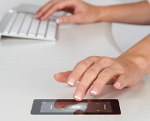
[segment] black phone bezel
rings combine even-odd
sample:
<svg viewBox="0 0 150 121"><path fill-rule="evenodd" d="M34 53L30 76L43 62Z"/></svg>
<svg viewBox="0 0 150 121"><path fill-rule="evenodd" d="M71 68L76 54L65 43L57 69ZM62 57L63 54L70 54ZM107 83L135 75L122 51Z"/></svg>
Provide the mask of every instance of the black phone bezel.
<svg viewBox="0 0 150 121"><path fill-rule="evenodd" d="M119 105L119 101L116 99L83 99L83 101L92 100L92 101L96 100L94 101L106 102L110 102L112 107L112 112L102 113L91 113L81 114L84 115L120 115L121 113L120 107ZM35 99L33 102L32 108L31 110L31 114L34 115L80 115L78 114L73 114L68 112L66 113L40 113L40 111L42 103L43 102L56 101L57 99ZM72 101L76 101L73 99L58 99L60 100L65 100L63 101L67 100Z"/></svg>

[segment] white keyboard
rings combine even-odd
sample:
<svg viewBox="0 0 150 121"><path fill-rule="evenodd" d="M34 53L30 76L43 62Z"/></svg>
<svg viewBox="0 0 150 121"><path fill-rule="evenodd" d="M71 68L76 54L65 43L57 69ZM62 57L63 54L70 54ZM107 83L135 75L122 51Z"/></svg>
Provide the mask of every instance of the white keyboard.
<svg viewBox="0 0 150 121"><path fill-rule="evenodd" d="M49 18L49 19L44 21L35 19L34 16L34 14L18 12L14 12L12 13L8 13L10 14L6 15L1 24L4 23L6 23L5 20L8 22L5 27L1 25L0 27L4 29L3 30L2 33L0 30L2 36L20 37L24 38L39 39L44 40L48 40L55 41L56 39L56 32L57 27L56 18L54 17ZM6 20L8 19L9 17L9 20Z"/></svg>

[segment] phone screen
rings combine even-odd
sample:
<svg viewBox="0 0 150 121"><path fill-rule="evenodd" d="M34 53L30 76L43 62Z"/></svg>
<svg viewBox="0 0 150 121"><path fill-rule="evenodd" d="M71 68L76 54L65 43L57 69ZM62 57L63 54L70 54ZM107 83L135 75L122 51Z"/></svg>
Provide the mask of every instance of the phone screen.
<svg viewBox="0 0 150 121"><path fill-rule="evenodd" d="M87 100L85 99L81 101L76 101L72 99L50 99L48 100L34 100L34 103L32 109L31 114L42 114L40 115L49 114L73 114L71 115L78 114L119 114L121 113L116 111L120 111L119 104L117 100L102 100L96 99L92 100L92 99Z"/></svg>
<svg viewBox="0 0 150 121"><path fill-rule="evenodd" d="M52 101L44 102L46 101L42 102L42 103L40 111L42 113L66 113L64 112L72 113L72 114L80 112L81 113L97 113L97 112L99 113L112 112L111 103L109 102L103 102L88 100L90 101L84 101L78 102L71 100L65 100L67 101L61 100L55 100L57 101Z"/></svg>

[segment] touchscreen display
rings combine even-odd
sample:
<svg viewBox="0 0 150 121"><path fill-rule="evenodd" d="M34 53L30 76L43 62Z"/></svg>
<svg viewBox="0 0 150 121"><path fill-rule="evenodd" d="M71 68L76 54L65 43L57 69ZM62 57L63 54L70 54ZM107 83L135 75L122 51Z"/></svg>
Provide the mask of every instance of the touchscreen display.
<svg viewBox="0 0 150 121"><path fill-rule="evenodd" d="M57 113L61 114L62 113L63 115L66 111L66 113L77 114L86 114L93 113L91 114L95 113L93 114L100 113L111 113L112 111L112 109L111 102L106 101L105 103L105 101L101 102L97 100L87 100L79 102L71 100L63 100L60 99L56 100L48 101L44 101L41 103L40 112L41 113Z"/></svg>

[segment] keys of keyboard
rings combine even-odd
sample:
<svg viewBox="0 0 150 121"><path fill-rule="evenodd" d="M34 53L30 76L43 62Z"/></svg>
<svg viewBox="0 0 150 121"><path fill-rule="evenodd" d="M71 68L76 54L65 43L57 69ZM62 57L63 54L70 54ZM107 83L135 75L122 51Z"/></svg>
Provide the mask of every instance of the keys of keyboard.
<svg viewBox="0 0 150 121"><path fill-rule="evenodd" d="M4 31L5 34L8 34L17 16L17 13L13 13L13 14L10 20L9 21L9 22Z"/></svg>
<svg viewBox="0 0 150 121"><path fill-rule="evenodd" d="M37 20L33 18L33 20L29 31L28 36L33 37L35 37L37 32L38 27L40 22L40 20Z"/></svg>
<svg viewBox="0 0 150 121"><path fill-rule="evenodd" d="M47 33L46 34L46 38L55 38L55 36L57 24L55 19L50 19L48 25Z"/></svg>
<svg viewBox="0 0 150 121"><path fill-rule="evenodd" d="M27 14L24 21L19 33L19 35L27 35L27 33L29 29L33 16L34 15L28 14Z"/></svg>
<svg viewBox="0 0 150 121"><path fill-rule="evenodd" d="M47 27L48 20L44 20L46 21L41 21L38 31L37 37L45 37L45 35Z"/></svg>
<svg viewBox="0 0 150 121"><path fill-rule="evenodd" d="M26 36L27 38L31 38L36 39L36 38L47 40L55 40L56 32L57 25L56 20L55 18L50 18L49 20L43 21L34 19L34 18L33 14L19 13L12 13L12 15L9 22L8 23L8 24L4 30L4 32L3 33L8 36L13 36L18 37L16 36L21 37ZM23 35L24 36L19 36L19 35Z"/></svg>
<svg viewBox="0 0 150 121"><path fill-rule="evenodd" d="M24 19L25 15L24 13L19 13L17 18L10 32L10 34L17 35L21 26Z"/></svg>

